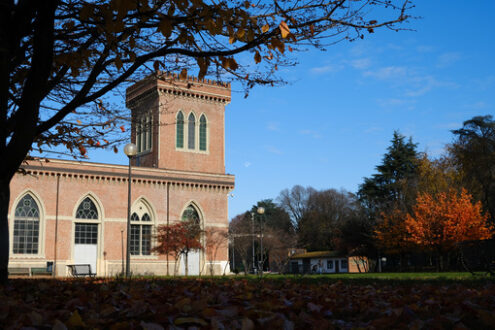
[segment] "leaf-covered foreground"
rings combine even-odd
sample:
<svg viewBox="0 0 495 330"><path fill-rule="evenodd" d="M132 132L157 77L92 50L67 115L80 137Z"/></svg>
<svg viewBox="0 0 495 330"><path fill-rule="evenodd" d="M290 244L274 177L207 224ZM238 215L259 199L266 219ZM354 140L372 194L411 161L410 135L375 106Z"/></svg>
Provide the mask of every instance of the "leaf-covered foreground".
<svg viewBox="0 0 495 330"><path fill-rule="evenodd" d="M234 329L302 329L317 328L322 329L363 327L372 329L393 328L434 329L495 328L495 284L490 282L478 283L405 283L377 282L370 284L351 283L339 281L315 281L305 282L294 279L260 281L241 279L150 279L129 281L97 280L93 281L77 280L12 280L8 286L0 289L0 323L5 328L30 327L48 329L84 328L117 329L180 329L185 328Z"/></svg>

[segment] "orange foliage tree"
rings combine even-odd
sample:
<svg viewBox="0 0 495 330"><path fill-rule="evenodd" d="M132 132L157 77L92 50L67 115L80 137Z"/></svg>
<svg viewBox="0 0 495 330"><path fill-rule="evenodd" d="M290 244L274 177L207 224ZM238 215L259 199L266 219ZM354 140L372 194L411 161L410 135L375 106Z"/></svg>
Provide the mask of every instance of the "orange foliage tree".
<svg viewBox="0 0 495 330"><path fill-rule="evenodd" d="M381 213L382 221L376 226L375 235L378 241L378 246L385 252L392 254L399 254L401 255L411 250L413 246L409 238L406 228L405 221L407 214L399 209L395 209L388 213Z"/></svg>
<svg viewBox="0 0 495 330"><path fill-rule="evenodd" d="M441 263L443 254L451 251L461 242L468 241L483 240L491 238L495 232L493 226L488 223L489 214L483 214L481 202L473 203L471 195L464 189L459 193L452 189L447 193L443 192L433 195L426 193L418 195L413 211L413 216L408 214L405 223L405 227L410 241L421 246L430 251L436 252L440 257L440 268L444 267Z"/></svg>

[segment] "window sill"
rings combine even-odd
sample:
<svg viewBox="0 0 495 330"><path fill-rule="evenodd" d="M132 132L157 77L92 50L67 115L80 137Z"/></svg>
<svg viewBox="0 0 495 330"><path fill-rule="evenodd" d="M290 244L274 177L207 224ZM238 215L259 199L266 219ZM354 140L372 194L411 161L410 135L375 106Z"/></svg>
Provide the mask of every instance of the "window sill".
<svg viewBox="0 0 495 330"><path fill-rule="evenodd" d="M154 255L131 255L131 260L158 260L158 256Z"/></svg>
<svg viewBox="0 0 495 330"><path fill-rule="evenodd" d="M203 151L197 150L195 149L179 148L176 147L175 149L176 151L192 153L197 154L202 154L207 155L209 154L209 150Z"/></svg>
<svg viewBox="0 0 495 330"><path fill-rule="evenodd" d="M37 259L43 260L41 259L46 259L44 255L37 255L19 254L11 254L10 257L10 259L15 260L28 259L32 260Z"/></svg>
<svg viewBox="0 0 495 330"><path fill-rule="evenodd" d="M150 154L152 153L152 149L148 149L150 150L147 150L137 153L136 156L133 157L138 157Z"/></svg>

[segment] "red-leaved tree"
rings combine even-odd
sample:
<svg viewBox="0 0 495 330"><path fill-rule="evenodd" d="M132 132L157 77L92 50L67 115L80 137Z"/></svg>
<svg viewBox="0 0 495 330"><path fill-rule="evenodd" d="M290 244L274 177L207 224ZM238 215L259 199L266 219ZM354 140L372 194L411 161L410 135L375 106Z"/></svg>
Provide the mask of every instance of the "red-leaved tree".
<svg viewBox="0 0 495 330"><path fill-rule="evenodd" d="M153 249L154 252L165 255L171 254L174 256L176 266L181 255L184 255L185 259L185 275L188 276L188 255L190 251L203 249L201 242L201 235L202 231L200 226L196 221L186 220L188 221L183 221L169 225L161 225L157 227L157 233L156 237L157 241L157 245Z"/></svg>

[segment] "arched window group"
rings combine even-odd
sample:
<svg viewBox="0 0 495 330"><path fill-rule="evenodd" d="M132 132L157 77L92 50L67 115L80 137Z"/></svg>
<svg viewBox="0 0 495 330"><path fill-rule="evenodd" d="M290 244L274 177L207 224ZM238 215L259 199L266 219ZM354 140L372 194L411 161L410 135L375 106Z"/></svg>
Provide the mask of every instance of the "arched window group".
<svg viewBox="0 0 495 330"><path fill-rule="evenodd" d="M180 149L184 149L187 144L187 150L194 151L198 150L201 151L207 151L207 141L208 135L207 128L207 119L204 113L199 117L199 125L197 124L197 120L195 115L192 111L189 115L187 119L187 125L184 119L184 114L180 110L177 115L176 122L176 148ZM185 126L187 126L187 133L185 135Z"/></svg>
<svg viewBox="0 0 495 330"><path fill-rule="evenodd" d="M151 255L152 229L152 223L150 215L150 211L148 207L140 200L135 206L131 215L131 222L130 245L130 255Z"/></svg>
<svg viewBox="0 0 495 330"><path fill-rule="evenodd" d="M39 254L40 229L40 209L38 204L35 200L32 195L28 193L22 197L16 206L14 219L13 242L13 254ZM130 250L131 255L141 255L146 256L151 254L152 240L152 231L153 225L150 208L143 200L139 200L133 207L131 217ZM89 197L85 197L76 209L75 218L81 222L75 222L75 244L97 244L98 240L98 224L91 220L98 220L100 216L98 209L94 201ZM200 216L196 208L191 203L182 213L181 220L186 221L193 221L200 225Z"/></svg>

